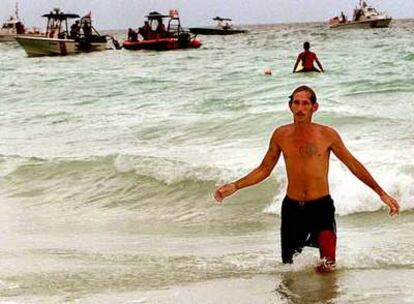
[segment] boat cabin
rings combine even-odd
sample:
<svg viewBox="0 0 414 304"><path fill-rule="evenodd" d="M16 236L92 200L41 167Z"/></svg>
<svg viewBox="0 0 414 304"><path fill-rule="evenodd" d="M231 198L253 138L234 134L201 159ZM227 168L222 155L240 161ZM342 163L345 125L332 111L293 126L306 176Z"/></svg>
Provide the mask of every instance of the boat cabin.
<svg viewBox="0 0 414 304"><path fill-rule="evenodd" d="M221 29L227 30L232 29L233 26L231 22L232 22L232 19L228 18L222 18L218 16L217 16L212 19L215 21L217 21L217 27Z"/></svg>
<svg viewBox="0 0 414 304"><path fill-rule="evenodd" d="M3 23L2 28L1 26L2 32L8 32L18 34L24 34L25 30L25 28L22 22L18 20L11 16L8 20Z"/></svg>
<svg viewBox="0 0 414 304"><path fill-rule="evenodd" d="M374 7L367 5L366 1L362 1L362 3L360 3L359 7L356 7L353 12L353 21L356 21L367 20L375 18L381 15Z"/></svg>
<svg viewBox="0 0 414 304"><path fill-rule="evenodd" d="M17 3L16 2L15 12L15 16L10 16L8 20L5 21L2 25L0 29L0 35L17 35L24 34L25 32L25 27L23 23L20 19L19 16L19 12Z"/></svg>
<svg viewBox="0 0 414 304"><path fill-rule="evenodd" d="M177 10L170 10L170 15L165 15L161 14L155 11L151 12L146 16L147 20L145 21L144 26L138 29L138 33L142 36L143 40L150 40L166 38L170 38L177 37L183 34L185 31L181 26L180 19ZM136 40L136 36L133 31L129 31L128 36L132 35L132 40Z"/></svg>

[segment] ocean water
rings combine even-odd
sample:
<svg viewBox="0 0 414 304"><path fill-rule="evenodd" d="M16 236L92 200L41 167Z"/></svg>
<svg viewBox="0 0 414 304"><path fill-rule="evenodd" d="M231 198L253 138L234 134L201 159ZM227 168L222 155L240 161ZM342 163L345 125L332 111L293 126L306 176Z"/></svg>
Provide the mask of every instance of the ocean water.
<svg viewBox="0 0 414 304"><path fill-rule="evenodd" d="M250 26L250 34L226 37L200 36L203 45L200 49L163 52L115 50L57 58L28 58L16 43L0 43L0 228L0 303L414 303L414 187L414 75L414 20L395 21L389 29L357 30L329 30L324 23ZM316 91L321 105L313 120L336 127L351 152L363 162L383 188L399 200L403 212L396 218L390 218L378 197L351 174L334 156L331 161L330 174L331 194L335 200L338 229L337 272L327 276L315 275L313 268L319 256L315 249L305 249L292 266L281 265L279 244L280 202L285 193L286 179L283 161L279 162L271 177L261 184L241 191L218 206L211 197L215 186L242 176L259 164L267 149L269 137L276 126L292 121L287 103L291 90L302 84L311 85ZM291 73L296 56L307 39L320 59L327 73L310 75ZM272 68L273 76L263 75L266 68ZM114 32L122 41L124 32Z"/></svg>

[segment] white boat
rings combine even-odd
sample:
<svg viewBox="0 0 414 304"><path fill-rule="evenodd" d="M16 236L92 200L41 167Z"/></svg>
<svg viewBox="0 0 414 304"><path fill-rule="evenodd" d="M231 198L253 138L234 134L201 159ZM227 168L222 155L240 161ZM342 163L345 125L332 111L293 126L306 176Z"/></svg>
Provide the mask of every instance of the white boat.
<svg viewBox="0 0 414 304"><path fill-rule="evenodd" d="M193 27L189 28L190 32L197 35L199 34L204 35L230 35L243 33L247 33L248 31L247 29L237 28L233 27L232 20L233 19L227 18L222 18L218 16L217 16L212 20L217 21L217 25L214 27Z"/></svg>
<svg viewBox="0 0 414 304"><path fill-rule="evenodd" d="M46 56L63 56L85 52L102 51L108 49L108 38L114 38L107 36L102 36L93 28L91 18L89 14L81 18L78 14L66 14L57 9L41 17L47 18L46 34L42 37L38 37L23 35L16 37L17 42L23 47L29 57ZM81 19L73 23L69 32L68 19L77 19ZM113 40L115 46L116 41Z"/></svg>
<svg viewBox="0 0 414 304"><path fill-rule="evenodd" d="M18 11L18 7L16 2L16 7L15 16L10 16L8 20L5 21L2 25L0 29L0 42L2 42L13 41L17 35L26 33L25 32L25 28L22 22L19 18Z"/></svg>
<svg viewBox="0 0 414 304"><path fill-rule="evenodd" d="M329 27L332 28L385 28L389 26L392 20L393 19L382 12L378 12L373 6L368 5L366 1L360 1L359 6L355 7L353 14L352 20L348 20L342 11L340 16L335 16L329 20Z"/></svg>

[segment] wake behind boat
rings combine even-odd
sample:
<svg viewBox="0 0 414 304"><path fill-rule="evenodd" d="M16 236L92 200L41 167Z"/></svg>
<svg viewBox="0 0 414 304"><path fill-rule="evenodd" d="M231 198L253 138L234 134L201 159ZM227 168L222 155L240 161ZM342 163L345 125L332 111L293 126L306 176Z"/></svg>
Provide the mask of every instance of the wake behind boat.
<svg viewBox="0 0 414 304"><path fill-rule="evenodd" d="M190 48L198 48L201 46L201 42L188 32L181 27L180 19L177 10L170 10L169 15L163 15L157 12L150 12L143 27L139 28L137 32L130 28L128 32L128 39L123 44L123 48L131 50L139 50L143 49L160 51L167 50ZM142 37L142 41L138 39L138 33ZM165 19L167 22L167 27L163 24Z"/></svg>
<svg viewBox="0 0 414 304"><path fill-rule="evenodd" d="M55 10L42 16L48 19L47 23L46 32L43 37L38 37L19 35L16 39L19 44L24 48L29 57L46 56L61 56L75 54L85 52L102 51L108 49L107 42L110 37L116 47L117 42L112 37L100 35L92 25L91 13L81 18L77 14L66 14L55 8ZM69 32L68 23L69 19L80 19L73 23Z"/></svg>
<svg viewBox="0 0 414 304"><path fill-rule="evenodd" d="M218 16L212 19L215 21L217 21L217 25L214 27L193 27L189 28L190 32L194 34L207 35L230 35L243 33L247 33L249 31L246 29L236 28L231 24L232 19L228 18L222 18Z"/></svg>
<svg viewBox="0 0 414 304"><path fill-rule="evenodd" d="M384 13L378 11L373 7L368 5L366 1L360 1L359 6L355 7L353 14L352 20L349 20L343 12L341 12L340 16L335 16L329 20L329 27L332 28L384 28L388 27L392 20L392 18Z"/></svg>

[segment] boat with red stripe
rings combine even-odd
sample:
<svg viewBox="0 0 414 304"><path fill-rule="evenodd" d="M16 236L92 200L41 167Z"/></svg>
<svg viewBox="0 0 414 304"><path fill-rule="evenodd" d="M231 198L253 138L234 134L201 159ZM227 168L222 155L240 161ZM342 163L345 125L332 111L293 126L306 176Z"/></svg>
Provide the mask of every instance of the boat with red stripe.
<svg viewBox="0 0 414 304"><path fill-rule="evenodd" d="M130 28L128 31L128 39L123 42L123 48L130 50L154 50L159 51L192 48L198 48L203 44L195 37L197 36L182 28L179 16L177 10L170 10L169 15L164 15L154 11L150 13L146 16L147 19L143 27L141 27L136 31Z"/></svg>

